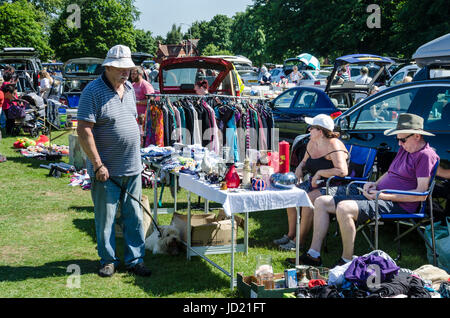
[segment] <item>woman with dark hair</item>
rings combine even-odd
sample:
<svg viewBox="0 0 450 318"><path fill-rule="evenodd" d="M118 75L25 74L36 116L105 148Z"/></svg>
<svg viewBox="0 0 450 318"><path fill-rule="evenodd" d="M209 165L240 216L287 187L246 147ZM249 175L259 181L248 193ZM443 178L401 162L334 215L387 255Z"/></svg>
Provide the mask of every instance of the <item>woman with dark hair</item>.
<svg viewBox="0 0 450 318"><path fill-rule="evenodd" d="M348 152L344 144L338 139L339 133L333 131L334 127L334 123L329 115L322 114L312 118L305 118L305 122L310 125L310 139L308 143L304 157L296 169L295 173L301 183L298 187L306 191L313 204L316 198L325 193L326 179L332 176L346 176L348 173ZM296 223L296 208L287 208L288 222L288 233L281 238L274 241L282 250L295 251ZM313 209L309 208L303 207L301 211L300 236L300 246L304 246L306 238L313 225ZM310 180L303 180L304 175L304 171L310 174ZM330 192L336 192L339 187L331 187Z"/></svg>

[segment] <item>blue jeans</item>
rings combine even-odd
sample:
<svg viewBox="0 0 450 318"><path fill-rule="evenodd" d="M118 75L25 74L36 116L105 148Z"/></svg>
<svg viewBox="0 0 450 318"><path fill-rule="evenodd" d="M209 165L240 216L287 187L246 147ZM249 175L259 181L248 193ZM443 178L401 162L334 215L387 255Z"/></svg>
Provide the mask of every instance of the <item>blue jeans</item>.
<svg viewBox="0 0 450 318"><path fill-rule="evenodd" d="M140 205L126 193L121 193L121 189L110 180L103 182L93 179L91 190L92 198L94 206L98 254L100 258L100 262L102 266L109 263L113 263L117 266L119 261L115 251L116 246L115 237L115 218L119 205L121 208L121 218L123 226L123 234L125 243L124 262L126 267L131 267L142 262L145 254L145 236L143 228L143 214ZM136 198L140 200L142 195L142 187L141 174L129 177L111 177Z"/></svg>

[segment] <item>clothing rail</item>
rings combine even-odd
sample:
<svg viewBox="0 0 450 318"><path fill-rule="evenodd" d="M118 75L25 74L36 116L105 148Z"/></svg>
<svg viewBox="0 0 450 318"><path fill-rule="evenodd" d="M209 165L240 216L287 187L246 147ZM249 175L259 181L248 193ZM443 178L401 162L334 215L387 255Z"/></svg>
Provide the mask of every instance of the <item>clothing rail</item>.
<svg viewBox="0 0 450 318"><path fill-rule="evenodd" d="M147 97L184 97L205 98L215 97L222 98L244 99L263 100L268 100L267 98L263 98L255 96L237 96L227 95L209 94L205 95L187 94L146 94Z"/></svg>

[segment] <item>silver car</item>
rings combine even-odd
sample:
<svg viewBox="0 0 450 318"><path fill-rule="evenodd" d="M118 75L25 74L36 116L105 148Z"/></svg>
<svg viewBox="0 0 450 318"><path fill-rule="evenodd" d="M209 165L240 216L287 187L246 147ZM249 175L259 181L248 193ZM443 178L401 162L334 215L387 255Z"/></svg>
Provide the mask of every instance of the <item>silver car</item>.
<svg viewBox="0 0 450 318"><path fill-rule="evenodd" d="M238 72L245 86L259 85L258 84L258 73L252 70L238 70Z"/></svg>

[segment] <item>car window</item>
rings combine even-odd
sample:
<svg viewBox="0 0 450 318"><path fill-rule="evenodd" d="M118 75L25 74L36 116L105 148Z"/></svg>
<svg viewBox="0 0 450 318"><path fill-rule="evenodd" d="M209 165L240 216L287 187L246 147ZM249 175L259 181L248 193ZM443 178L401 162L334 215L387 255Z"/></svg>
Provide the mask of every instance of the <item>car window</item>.
<svg viewBox="0 0 450 318"><path fill-rule="evenodd" d="M302 76L303 76L303 80L308 80L312 79L310 75L309 74L305 72L301 72Z"/></svg>
<svg viewBox="0 0 450 318"><path fill-rule="evenodd" d="M392 85L395 85L400 84L403 80L404 76L404 72L399 72L401 73L397 73L395 76L394 75L390 81L391 86Z"/></svg>
<svg viewBox="0 0 450 318"><path fill-rule="evenodd" d="M336 107L341 108L348 108L353 105L349 105L348 98L347 100L347 95L343 93L330 93L329 95L330 99L335 99L337 103Z"/></svg>
<svg viewBox="0 0 450 318"><path fill-rule="evenodd" d="M318 98L318 94L315 92L309 91L303 90L305 91L301 91L294 105L294 108L310 108L315 107Z"/></svg>
<svg viewBox="0 0 450 318"><path fill-rule="evenodd" d="M411 77L415 77L414 76L416 72L416 70L410 70L409 72L408 70L407 76Z"/></svg>
<svg viewBox="0 0 450 318"><path fill-rule="evenodd" d="M414 87L413 89L403 90L394 94L390 94L386 96L382 96L364 105L356 111L349 115L349 127L354 127L355 130L374 129L386 130L396 126L399 114L406 113L419 89Z"/></svg>
<svg viewBox="0 0 450 318"><path fill-rule="evenodd" d="M293 89L291 90L289 90L282 94L275 100L274 105L275 108L289 108L292 102L292 101L297 93L297 90Z"/></svg>
<svg viewBox="0 0 450 318"><path fill-rule="evenodd" d="M440 87L434 90L429 100L433 102L431 109L425 121L424 128L432 130L439 129L444 129L448 130L450 127L450 89L447 87Z"/></svg>
<svg viewBox="0 0 450 318"><path fill-rule="evenodd" d="M188 68L179 68L175 69L163 70L163 80L165 86L179 86L185 84L194 84L200 80L206 79L211 87L216 78L219 73L215 70L210 69L204 70L206 69Z"/></svg>
<svg viewBox="0 0 450 318"><path fill-rule="evenodd" d="M272 76L277 76L279 74L280 70L272 70Z"/></svg>

